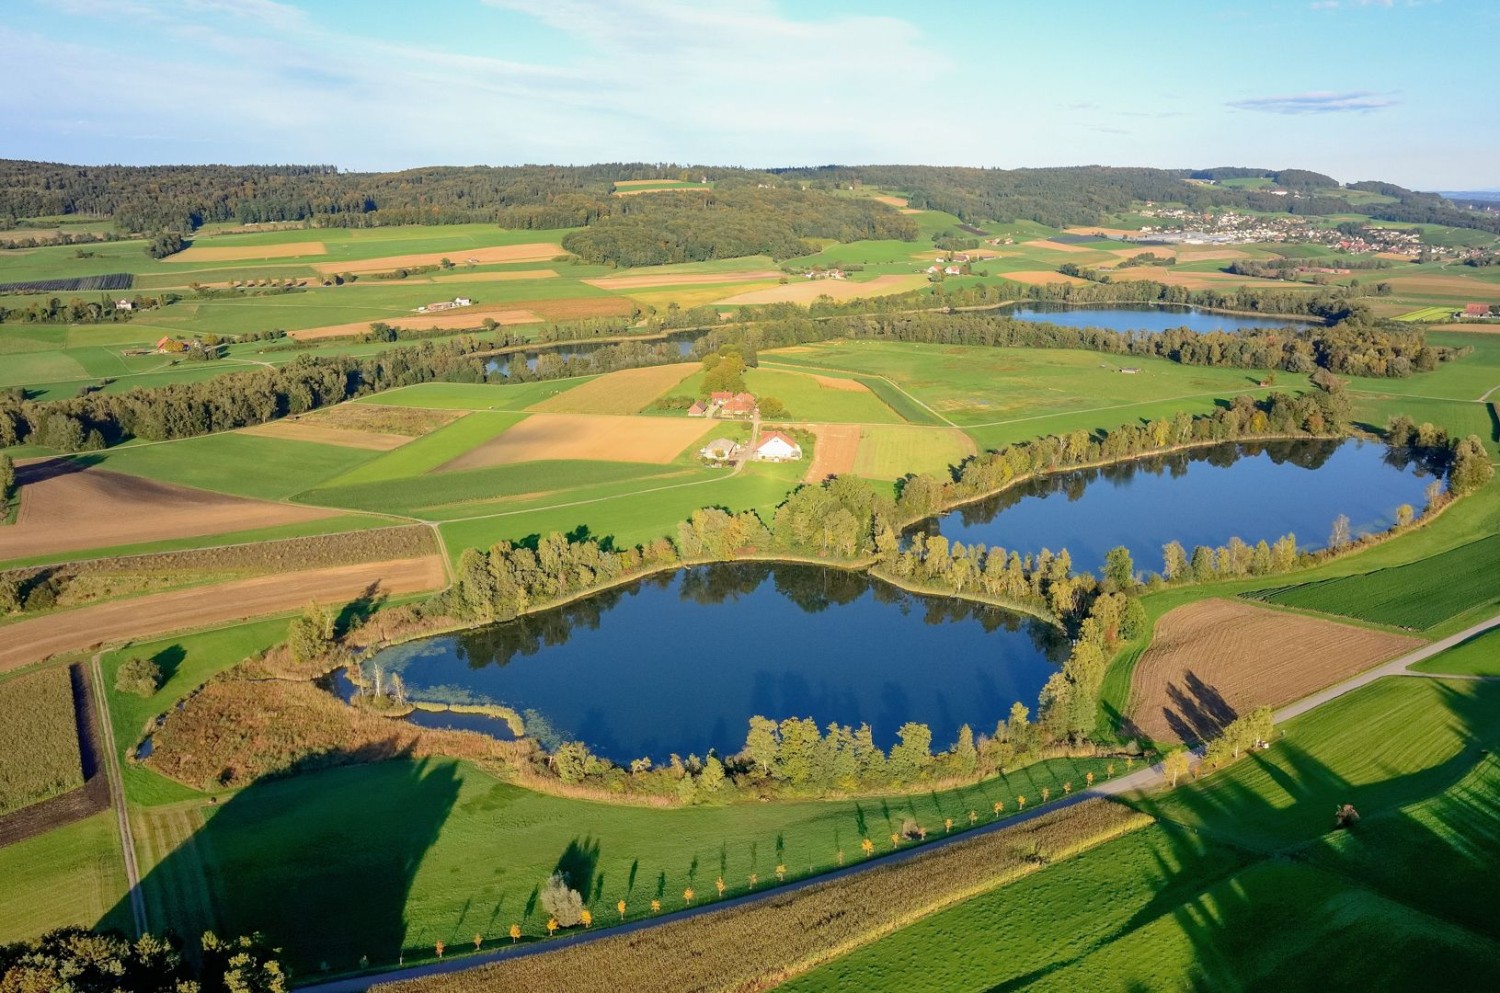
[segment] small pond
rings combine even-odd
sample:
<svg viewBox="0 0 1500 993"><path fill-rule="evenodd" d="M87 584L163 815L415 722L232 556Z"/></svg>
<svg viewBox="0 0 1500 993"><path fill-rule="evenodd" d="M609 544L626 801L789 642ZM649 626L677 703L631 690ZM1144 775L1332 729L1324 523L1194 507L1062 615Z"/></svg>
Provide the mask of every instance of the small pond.
<svg viewBox="0 0 1500 993"><path fill-rule="evenodd" d="M385 650L364 665L400 673L411 699L506 705L523 714L529 734L543 741L578 740L619 763L646 756L660 763L671 754L732 754L743 746L750 716L814 718L820 725L870 723L877 744L889 748L903 722L919 721L932 727L935 748L947 747L965 722L979 732L991 730L1017 699L1032 707L1043 682L1066 654L1066 643L1054 627L997 608L909 594L855 573L803 565L740 563L693 568L640 581L546 612L460 634L432 638ZM481 716L474 728L505 729L504 722ZM467 715L418 713L425 720ZM340 686L347 697L354 688L345 679Z"/></svg>
<svg viewBox="0 0 1500 993"><path fill-rule="evenodd" d="M1048 302L1033 302L999 307L998 312L1017 319L1079 328L1094 327L1123 332L1132 331L1157 332L1184 327L1195 332L1230 331L1270 327L1311 327L1319 322L1289 318L1219 313L1190 306L1139 304L1075 305Z"/></svg>
<svg viewBox="0 0 1500 993"><path fill-rule="evenodd" d="M1434 478L1397 449L1358 440L1302 440L1265 443L1226 443L1103 467L1065 472L1038 479L924 522L919 528L968 545L1002 546L1025 554L1067 548L1076 571L1098 571L1109 549L1122 545L1130 550L1138 572L1160 571L1163 544L1179 540L1190 554L1195 545L1221 546L1234 535L1251 544L1293 532L1302 548L1324 547L1336 516L1347 515L1353 536L1384 530L1393 524L1397 508L1404 502L1419 510L1426 503L1425 488Z"/></svg>

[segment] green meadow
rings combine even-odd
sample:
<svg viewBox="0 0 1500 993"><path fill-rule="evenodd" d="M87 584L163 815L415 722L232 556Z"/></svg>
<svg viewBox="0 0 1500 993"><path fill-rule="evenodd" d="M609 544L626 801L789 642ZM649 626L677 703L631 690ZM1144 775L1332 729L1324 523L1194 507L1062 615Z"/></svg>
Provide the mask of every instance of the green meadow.
<svg viewBox="0 0 1500 993"><path fill-rule="evenodd" d="M361 449L230 432L160 443L123 446L83 456L98 467L166 482L252 497L281 500L331 479L372 458L375 453Z"/></svg>
<svg viewBox="0 0 1500 993"><path fill-rule="evenodd" d="M106 811L17 843L0 847L0 877L6 881L0 888L0 944L26 939L59 927L101 925L128 928L130 915L117 909L127 890L114 813Z"/></svg>

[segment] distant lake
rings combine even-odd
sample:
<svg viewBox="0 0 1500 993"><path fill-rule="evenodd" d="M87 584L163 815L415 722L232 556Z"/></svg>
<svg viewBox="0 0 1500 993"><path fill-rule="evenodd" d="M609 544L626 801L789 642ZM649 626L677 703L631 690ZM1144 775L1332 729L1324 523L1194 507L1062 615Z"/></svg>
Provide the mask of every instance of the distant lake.
<svg viewBox="0 0 1500 993"><path fill-rule="evenodd" d="M535 372L541 354L552 354L565 361L586 356L600 349L631 340L638 340L645 344L665 343L675 347L679 356L687 358L692 355L694 344L707 332L701 331L677 331L668 333L664 338L637 339L623 338L619 341L606 342L572 341L538 345L533 348L491 358L486 364L486 372L509 377L511 364L517 357L524 356L528 370Z"/></svg>
<svg viewBox="0 0 1500 993"><path fill-rule="evenodd" d="M400 672L412 699L498 703L543 717L554 740L579 740L619 763L647 755L659 763L672 754L733 754L743 746L750 716L814 718L821 725L870 723L877 744L889 748L901 724L916 720L932 727L935 748L948 747L966 722L978 733L990 731L1018 699L1032 708L1042 684L1066 654L1066 642L1052 626L998 608L907 593L857 573L804 565L741 563L697 567L632 583L556 609L463 633L388 648L365 665ZM528 714L528 734L536 734L541 724Z"/></svg>
<svg viewBox="0 0 1500 993"><path fill-rule="evenodd" d="M1066 472L1035 480L925 522L919 528L967 544L997 545L1025 554L1067 548L1076 571L1099 571L1109 548L1127 546L1139 571L1160 571L1163 545L1178 539L1190 553L1195 545L1219 546L1235 535L1250 544L1294 532L1301 548L1325 546L1335 517L1348 515L1353 535L1382 531L1393 525L1396 509L1405 502L1420 510L1431 475L1384 445L1352 440L1311 440L1215 445L1103 467Z"/></svg>
<svg viewBox="0 0 1500 993"><path fill-rule="evenodd" d="M1137 304L1073 305L1060 303L1037 302L1021 304L1012 304L997 308L998 312L1017 319L1081 328L1095 327L1124 332L1129 331L1159 332L1182 327L1201 333L1219 330L1230 331L1271 327L1310 327L1318 325L1316 321L1266 316L1229 315L1188 306Z"/></svg>

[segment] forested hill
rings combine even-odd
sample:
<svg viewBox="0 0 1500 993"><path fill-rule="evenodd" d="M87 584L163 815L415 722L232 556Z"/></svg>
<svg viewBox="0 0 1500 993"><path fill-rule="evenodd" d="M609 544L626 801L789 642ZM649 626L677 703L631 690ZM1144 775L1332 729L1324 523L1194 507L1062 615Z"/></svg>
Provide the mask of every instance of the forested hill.
<svg viewBox="0 0 1500 993"><path fill-rule="evenodd" d="M774 246L812 237L903 237L907 224L890 208L831 202L836 191L845 202L850 187L876 187L909 193L912 207L948 211L968 222L1031 220L1054 226L1096 223L1141 201L1180 203L1201 209L1215 206L1310 214L1362 213L1378 220L1430 222L1500 232L1500 215L1459 207L1439 196L1372 181L1341 188L1333 178L1305 170L1266 170L1229 167L1197 171L1095 166L1014 170L919 166L836 166L758 171L735 168L624 163L585 166L433 167L383 173L344 172L326 165L224 166L79 166L0 159L0 230L28 218L83 214L111 217L121 233L191 232L207 222L308 222L325 227L485 221L522 229L586 228L608 218L613 234L581 240L583 254L599 254L594 247L656 223L674 230L667 240L684 244L683 225L711 224L725 235L713 254L677 249L668 258L722 256L731 242L775 255ZM617 181L711 179L714 189L673 192L681 203L663 205L662 198L612 196ZM1190 180L1263 177L1298 194L1290 197ZM1397 198L1393 203L1351 205L1344 191L1363 190ZM728 214L760 213L749 229L731 233Z"/></svg>

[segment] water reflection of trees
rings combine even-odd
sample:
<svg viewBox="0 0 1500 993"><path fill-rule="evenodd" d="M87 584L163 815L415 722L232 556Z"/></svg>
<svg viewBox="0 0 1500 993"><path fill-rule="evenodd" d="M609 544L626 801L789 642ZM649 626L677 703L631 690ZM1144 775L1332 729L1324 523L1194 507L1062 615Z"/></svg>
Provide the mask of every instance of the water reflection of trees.
<svg viewBox="0 0 1500 993"><path fill-rule="evenodd" d="M916 595L873 579L862 572L806 565L756 562L707 565L645 578L552 609L453 636L454 651L471 669L507 665L515 659L534 656L546 649L566 644L575 632L600 629L604 616L627 600L650 590L668 591L675 587L680 601L709 607L749 599L769 584L776 594L808 614L819 614L832 607L849 605L868 594L878 603L919 617L928 626L977 622L986 633L1025 631L1036 649L1057 663L1067 655L1066 637L1056 629L1033 618L990 605L950 598ZM639 609L670 611L671 606L665 599L647 598Z"/></svg>
<svg viewBox="0 0 1500 993"><path fill-rule="evenodd" d="M1203 463L1218 468L1228 468L1242 459L1264 455L1275 465L1289 464L1308 470L1320 470L1347 441L1343 439L1288 439L1260 442L1232 442L1143 457L1104 466L1072 470L1034 479L982 500L962 506L955 511L964 526L975 526L990 522L995 516L1029 498L1042 498L1057 495L1072 503L1081 499L1090 486L1101 481L1123 486L1140 476L1182 478L1194 463ZM928 535L940 534L939 518L931 518L915 526ZM1394 448L1386 453L1386 462L1403 469L1419 463L1414 456L1406 456L1404 461L1393 461Z"/></svg>

